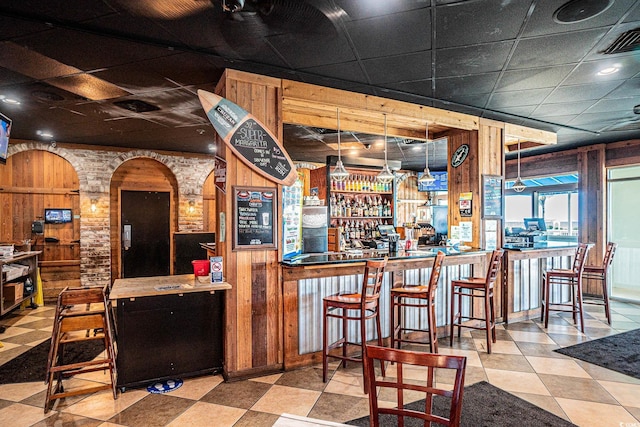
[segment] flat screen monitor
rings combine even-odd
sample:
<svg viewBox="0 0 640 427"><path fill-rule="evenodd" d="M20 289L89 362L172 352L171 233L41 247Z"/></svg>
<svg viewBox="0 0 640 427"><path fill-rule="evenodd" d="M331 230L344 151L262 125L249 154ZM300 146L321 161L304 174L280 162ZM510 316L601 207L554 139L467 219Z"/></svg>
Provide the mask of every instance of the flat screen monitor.
<svg viewBox="0 0 640 427"><path fill-rule="evenodd" d="M5 165L8 154L8 145L10 136L12 120L0 113L0 163Z"/></svg>
<svg viewBox="0 0 640 427"><path fill-rule="evenodd" d="M377 227L381 237L385 237L389 235L390 234L396 233L395 227L392 225L379 224Z"/></svg>
<svg viewBox="0 0 640 427"><path fill-rule="evenodd" d="M524 220L525 230L530 231L547 231L545 222L543 218L524 218Z"/></svg>
<svg viewBox="0 0 640 427"><path fill-rule="evenodd" d="M56 224L67 223L72 222L72 213L71 209L57 208L45 208L45 223L52 224Z"/></svg>

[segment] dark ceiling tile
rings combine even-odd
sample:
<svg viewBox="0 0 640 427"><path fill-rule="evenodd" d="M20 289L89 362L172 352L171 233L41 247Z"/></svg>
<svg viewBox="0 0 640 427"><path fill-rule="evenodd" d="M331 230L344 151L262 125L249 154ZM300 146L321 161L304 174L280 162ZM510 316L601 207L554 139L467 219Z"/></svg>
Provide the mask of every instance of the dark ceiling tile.
<svg viewBox="0 0 640 427"><path fill-rule="evenodd" d="M629 9L629 2L625 1L616 1L607 10L592 18L583 21L570 24L561 24L554 21L553 14L559 7L568 2L567 0L535 0L535 7L524 32L525 37L567 32L579 31L583 29L598 28L615 25L621 15Z"/></svg>
<svg viewBox="0 0 640 427"><path fill-rule="evenodd" d="M564 33L543 37L520 40L508 65L509 70L525 68L532 68L546 66L552 66L580 62L594 46L594 40L603 36L607 30L601 29L596 29L570 33Z"/></svg>
<svg viewBox="0 0 640 427"><path fill-rule="evenodd" d="M429 50L431 46L431 37L430 12L428 8L401 13L345 23L349 35L354 44L358 57L364 59ZM370 32L372 27L378 28L375 33Z"/></svg>
<svg viewBox="0 0 640 427"><path fill-rule="evenodd" d="M417 102L418 98L424 97L433 98L432 83L432 79L426 79L424 80L420 80L386 84L385 86L391 89L394 89L404 93L416 95L411 102ZM407 101L412 98L407 97Z"/></svg>
<svg viewBox="0 0 640 427"><path fill-rule="evenodd" d="M498 71L502 69L514 42L508 41L475 46L471 46L443 49L438 49L436 53L436 78L475 74L480 74Z"/></svg>
<svg viewBox="0 0 640 427"><path fill-rule="evenodd" d="M504 40L515 39L519 32L523 21L527 14L530 1L483 1L481 7L478 7L478 2L460 2L442 7L436 8L436 34L434 44L438 48L480 44L495 42Z"/></svg>
<svg viewBox="0 0 640 427"><path fill-rule="evenodd" d="M431 77L431 51L426 51L410 54L384 57L366 60L361 61L363 64L372 84L383 84L387 83L427 79Z"/></svg>
<svg viewBox="0 0 640 427"><path fill-rule="evenodd" d="M586 111L589 113L604 113L617 111L618 112L633 112L633 107L639 103L639 99L636 97L632 97L630 98L604 99L599 101L594 104L591 108Z"/></svg>
<svg viewBox="0 0 640 427"><path fill-rule="evenodd" d="M527 106L504 107L499 110L502 113L516 117L529 117L533 112L537 106L535 105L529 105Z"/></svg>
<svg viewBox="0 0 640 427"><path fill-rule="evenodd" d="M615 81L634 77L640 70L638 63L637 58L628 56L627 57L609 58L605 58L598 61L591 61L580 64L566 79L565 84L578 84ZM614 74L606 75L598 75L598 71L613 66L619 66L620 70Z"/></svg>
<svg viewBox="0 0 640 427"><path fill-rule="evenodd" d="M314 75L352 82L361 82L366 81L360 62L355 61L350 62L331 64L308 68L300 70L300 71Z"/></svg>
<svg viewBox="0 0 640 427"><path fill-rule="evenodd" d="M511 91L494 93L488 106L490 108L500 110L506 107L534 105L540 103L551 93L551 89L547 88L539 89L517 91Z"/></svg>
<svg viewBox="0 0 640 427"><path fill-rule="evenodd" d="M470 114L474 114L478 115L479 111L483 110L488 99L490 95L488 94L459 94L454 96L448 97L437 97L440 99L457 104L456 111L461 111L457 108L462 108L466 112ZM450 109L445 102L441 108Z"/></svg>
<svg viewBox="0 0 640 427"><path fill-rule="evenodd" d="M578 85L567 85L559 87L545 100L545 103L576 102L588 100L596 100L602 98L622 84L622 81L611 81L607 82Z"/></svg>
<svg viewBox="0 0 640 427"><path fill-rule="evenodd" d="M583 112L593 105L593 101L589 102L578 102L556 103L545 103L536 108L532 116L537 118L542 117L554 116L569 115L577 115Z"/></svg>
<svg viewBox="0 0 640 427"><path fill-rule="evenodd" d="M498 77L499 73L495 72L493 73L481 74L462 76L443 78L436 78L436 96L440 98L450 98L459 95L479 94L492 92Z"/></svg>
<svg viewBox="0 0 640 427"><path fill-rule="evenodd" d="M626 81L606 96L605 98L611 99L620 98L624 98L632 96L640 96L640 77L635 77L637 78L630 79Z"/></svg>
<svg viewBox="0 0 640 427"><path fill-rule="evenodd" d="M13 13L48 17L62 20L75 21L83 21L106 15L115 13L115 9L107 2L100 0L80 0L58 1L22 0L2 0L2 8Z"/></svg>
<svg viewBox="0 0 640 427"><path fill-rule="evenodd" d="M337 36L298 36L294 34L284 34L282 35L269 37L268 41L292 68L296 69L300 69L331 64L354 61L356 59L348 43L343 37Z"/></svg>
<svg viewBox="0 0 640 427"><path fill-rule="evenodd" d="M418 9L424 9L427 3L423 0L384 1L341 0L335 0L335 4L346 13L351 20L367 19L368 18L393 14L400 12Z"/></svg>
<svg viewBox="0 0 640 427"><path fill-rule="evenodd" d="M18 84L22 84L27 83L34 80L24 75L10 70L5 68L0 67L0 91L4 91L7 87Z"/></svg>
<svg viewBox="0 0 640 427"><path fill-rule="evenodd" d="M506 71L501 78L496 89L498 91L506 91L525 90L543 87L554 87L562 82L575 66L572 64L559 66Z"/></svg>

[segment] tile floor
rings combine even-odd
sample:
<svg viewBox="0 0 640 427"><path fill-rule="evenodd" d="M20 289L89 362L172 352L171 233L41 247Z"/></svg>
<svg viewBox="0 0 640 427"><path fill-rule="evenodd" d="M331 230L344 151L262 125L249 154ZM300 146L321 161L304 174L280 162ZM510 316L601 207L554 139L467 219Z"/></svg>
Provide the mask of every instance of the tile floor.
<svg viewBox="0 0 640 427"><path fill-rule="evenodd" d="M49 414L42 413L46 386L41 382L0 385L0 426L102 426L271 426L282 412L340 422L368 415L368 401L362 390L361 366L352 364L349 369L336 369L327 385L322 382L322 369L318 366L232 383L223 383L220 375L186 379L182 387L168 394L152 394L143 389L128 390L116 400L106 391L59 400ZM449 348L448 339L441 339L440 353L466 355L468 359L466 385L485 380L580 426L640 427L640 380L636 379L555 353L553 349L640 327L640 306L618 302L612 302L613 328L606 325L602 307L587 306L586 334L581 333L562 315L552 317L548 331L542 330L538 321L528 321L498 327L498 340L491 355L486 354L482 333L463 334L463 338ZM7 326L6 332L0 335L0 365L50 337L53 307L46 307L16 311L0 319L0 324ZM67 388L105 380L107 376L99 372L79 376L65 383Z"/></svg>

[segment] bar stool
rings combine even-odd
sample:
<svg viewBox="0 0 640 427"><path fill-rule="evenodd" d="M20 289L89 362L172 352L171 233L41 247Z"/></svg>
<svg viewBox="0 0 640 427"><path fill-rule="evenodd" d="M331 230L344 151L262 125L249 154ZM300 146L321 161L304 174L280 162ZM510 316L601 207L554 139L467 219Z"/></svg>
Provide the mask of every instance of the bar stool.
<svg viewBox="0 0 640 427"><path fill-rule="evenodd" d="M612 263L615 252L617 248L617 244L612 242L608 242L605 253L602 265L600 266L592 266L586 265L584 268L583 277L584 279L597 280L601 282L602 290L602 297L597 295L585 294L583 296L583 303L585 304L604 305L606 317L609 325L611 325L611 318L609 305L608 286L608 270Z"/></svg>
<svg viewBox="0 0 640 427"><path fill-rule="evenodd" d="M383 345L379 311L379 305L380 291L388 258L382 260L368 260L365 266L361 290L350 293L341 293L323 298L323 382L327 382L328 361L329 357L341 359L345 368L347 361L364 362L364 346L366 342L366 320L375 319L377 334L378 345ZM333 343L328 343L328 321L331 318L342 320L342 337ZM360 321L360 343L348 342L348 324L350 320ZM348 356L348 344L362 346L362 357ZM331 349L342 348L341 355L330 354ZM381 363L382 374L385 373L384 364ZM364 386L366 393L367 387L366 378ZM363 362L363 379L365 368Z"/></svg>
<svg viewBox="0 0 640 427"><path fill-rule="evenodd" d="M429 344L429 353L438 353L436 321L435 312L435 295L442 265L445 255L442 251L438 251L433 264L428 284L426 285L404 285L406 286L391 289L391 347L400 349L402 343ZM422 308L426 308L428 331L406 327L403 312L405 307ZM428 332L429 337L427 342L410 339L402 336L406 332Z"/></svg>
<svg viewBox="0 0 640 427"><path fill-rule="evenodd" d="M96 287L70 288L66 287L59 295L57 302L45 380L47 387L44 409L45 414L50 410L54 400L66 397L90 393L101 390L111 389L115 400L117 398L116 387L116 378L115 355L110 325L109 310L106 297L106 288ZM65 349L77 343L92 340L99 340L104 344L105 355L92 360L70 363L64 359ZM63 379L84 373L92 372L101 370L108 370L110 374L110 383L67 390L63 387Z"/></svg>
<svg viewBox="0 0 640 427"><path fill-rule="evenodd" d="M494 285L497 279L501 261L504 251L500 249L493 250L489 263L485 278L477 277L467 278L451 281L451 306L450 329L450 345L453 346L454 327L458 327L458 339L461 335L461 328L465 327L475 329L486 331L487 347L487 353L491 354L491 342L496 343L494 303ZM473 301L480 297L484 303L484 317L474 316L473 311ZM470 314L466 316L462 314L462 297L471 297ZM484 321L484 325L481 326L461 324L463 319L468 320L477 320ZM458 311L455 310L455 303L457 299L458 305Z"/></svg>
<svg viewBox="0 0 640 427"><path fill-rule="evenodd" d="M578 323L575 315L579 314L580 320L581 332L584 333L584 321L582 297L582 281L586 258L588 251L593 245L582 243L577 246L572 269L552 269L544 271L542 276L541 321L544 320L544 327L548 328L549 311L557 311L572 312L574 324ZM569 302L551 302L551 289L552 285L569 286L571 294ZM557 308L550 308L552 304ZM570 307L570 310L562 307Z"/></svg>

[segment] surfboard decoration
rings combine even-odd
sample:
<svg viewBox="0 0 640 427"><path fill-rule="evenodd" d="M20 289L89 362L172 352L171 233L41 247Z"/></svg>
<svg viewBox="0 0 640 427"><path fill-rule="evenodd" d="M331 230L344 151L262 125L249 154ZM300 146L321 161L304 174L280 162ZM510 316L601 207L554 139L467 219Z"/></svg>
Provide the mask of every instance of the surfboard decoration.
<svg viewBox="0 0 640 427"><path fill-rule="evenodd" d="M202 90L197 91L201 103L208 117L214 128L230 149L249 167L272 181L283 185L290 186L294 184L297 178L296 168L283 146L271 132L254 116L236 104L218 95Z"/></svg>

